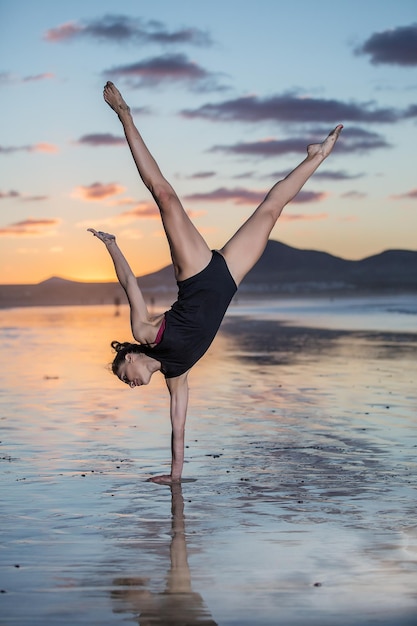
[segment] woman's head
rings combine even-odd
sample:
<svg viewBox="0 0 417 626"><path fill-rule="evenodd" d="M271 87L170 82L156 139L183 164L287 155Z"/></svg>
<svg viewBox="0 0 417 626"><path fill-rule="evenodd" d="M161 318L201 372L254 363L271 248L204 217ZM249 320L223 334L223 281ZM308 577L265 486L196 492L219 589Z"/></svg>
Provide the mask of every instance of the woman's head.
<svg viewBox="0 0 417 626"><path fill-rule="evenodd" d="M123 382L133 388L134 387L148 384L153 372L147 363L145 359L151 360L145 355L146 346L138 344L126 342L122 343L114 341L110 344L116 353L112 366L112 372Z"/></svg>

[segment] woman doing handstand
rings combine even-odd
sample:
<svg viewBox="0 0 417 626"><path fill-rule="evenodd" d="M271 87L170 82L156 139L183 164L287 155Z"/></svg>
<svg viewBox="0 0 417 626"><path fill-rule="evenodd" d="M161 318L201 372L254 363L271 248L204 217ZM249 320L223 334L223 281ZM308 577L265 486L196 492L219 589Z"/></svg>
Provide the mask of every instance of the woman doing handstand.
<svg viewBox="0 0 417 626"><path fill-rule="evenodd" d="M113 235L88 229L105 244L113 261L119 282L126 292L130 307L132 335L138 343L111 343L117 353L112 368L120 380L132 387L147 385L155 372L160 371L165 377L170 397L170 412L172 431L171 443L172 459L170 474L151 478L154 482L170 484L181 480L184 458L184 439L188 397L188 375L191 368L205 353L213 340L230 302L240 283L259 259L265 249L269 236L285 205L292 200L326 157L330 154L343 126L337 126L321 144L312 144L307 147L307 157L283 180L275 184L255 211L220 251L212 251L190 220L174 190L164 177L134 124L129 108L113 83L107 82L104 88L104 99L117 114L123 127L128 144L142 181L151 193L159 209L170 249L175 275L178 285L178 299L164 315L151 317L135 277Z"/></svg>

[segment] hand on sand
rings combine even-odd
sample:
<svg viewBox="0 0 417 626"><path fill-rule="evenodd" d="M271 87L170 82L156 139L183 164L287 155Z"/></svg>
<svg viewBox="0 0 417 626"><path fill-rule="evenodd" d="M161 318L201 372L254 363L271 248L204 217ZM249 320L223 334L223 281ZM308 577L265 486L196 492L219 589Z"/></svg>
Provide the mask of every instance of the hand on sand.
<svg viewBox="0 0 417 626"><path fill-rule="evenodd" d="M114 235L100 231L96 231L96 230L92 228L88 228L87 230L102 241L102 242L106 244L106 245L110 243L115 242L116 239Z"/></svg>
<svg viewBox="0 0 417 626"><path fill-rule="evenodd" d="M331 131L326 139L322 143L316 144L311 144L307 146L308 157L312 157L318 155L325 159L331 152L344 126L340 124L335 129Z"/></svg>
<svg viewBox="0 0 417 626"><path fill-rule="evenodd" d="M181 480L173 480L171 476L172 475L159 475L161 476L156 476L149 479L148 478L148 482L153 482L158 484L171 485L176 483L179 484Z"/></svg>

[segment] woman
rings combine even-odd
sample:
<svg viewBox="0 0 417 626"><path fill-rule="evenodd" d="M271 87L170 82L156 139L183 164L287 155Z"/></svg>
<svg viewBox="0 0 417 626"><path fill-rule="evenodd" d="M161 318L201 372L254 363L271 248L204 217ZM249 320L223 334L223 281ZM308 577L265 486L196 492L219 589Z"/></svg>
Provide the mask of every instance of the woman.
<svg viewBox="0 0 417 626"><path fill-rule="evenodd" d="M169 245L178 288L178 300L166 314L151 318L136 279L118 246L113 235L88 229L104 243L113 261L118 279L127 294L130 307L132 335L139 344L113 342L112 346L117 352L113 365L113 372L124 382L133 388L142 385L147 385L155 372L160 371L164 374L170 397L170 413L172 429L171 448L172 453L171 474L151 478L153 482L170 484L181 480L184 458L184 440L188 395L188 375L191 368L204 354L214 338L229 304L238 286L263 253L271 231L285 206L300 190L324 159L330 154L343 126L337 126L322 143L308 146L306 159L283 180L274 185L258 208L220 251L212 251L191 222L172 187L165 179L135 126L129 108L113 83L107 82L104 88L104 99L118 115L139 174L158 206Z"/></svg>

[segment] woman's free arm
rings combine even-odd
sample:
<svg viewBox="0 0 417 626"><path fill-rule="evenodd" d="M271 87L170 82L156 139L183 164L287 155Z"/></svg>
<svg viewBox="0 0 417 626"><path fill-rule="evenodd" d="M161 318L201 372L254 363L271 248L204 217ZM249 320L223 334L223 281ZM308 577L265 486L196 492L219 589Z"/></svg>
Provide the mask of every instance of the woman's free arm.
<svg viewBox="0 0 417 626"><path fill-rule="evenodd" d="M104 243L109 254L112 259L117 277L127 296L130 307L130 314L132 333L135 339L141 343L153 343L155 332L155 325L151 324L148 310L145 301L138 285L137 280L117 243L114 235L95 230L91 228L87 230L91 232Z"/></svg>

